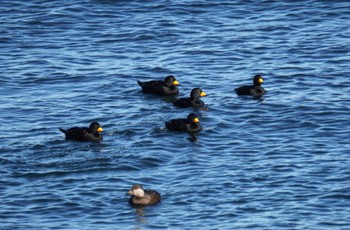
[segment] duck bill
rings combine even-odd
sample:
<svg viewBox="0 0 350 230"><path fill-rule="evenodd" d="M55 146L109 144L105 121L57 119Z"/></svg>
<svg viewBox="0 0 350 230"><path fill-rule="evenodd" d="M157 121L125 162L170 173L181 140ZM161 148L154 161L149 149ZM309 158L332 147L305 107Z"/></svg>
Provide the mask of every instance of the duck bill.
<svg viewBox="0 0 350 230"><path fill-rule="evenodd" d="M206 96L207 95L203 90L200 95L202 97Z"/></svg>
<svg viewBox="0 0 350 230"><path fill-rule="evenodd" d="M261 78L257 81L261 84L264 82L262 78Z"/></svg>
<svg viewBox="0 0 350 230"><path fill-rule="evenodd" d="M193 122L195 123L199 123L199 119L198 118L194 118Z"/></svg>
<svg viewBox="0 0 350 230"><path fill-rule="evenodd" d="M177 86L178 84L179 86L179 83L176 79L173 83L173 85Z"/></svg>
<svg viewBox="0 0 350 230"><path fill-rule="evenodd" d="M103 130L100 126L97 130L99 132L103 132Z"/></svg>
<svg viewBox="0 0 350 230"><path fill-rule="evenodd" d="M132 195L133 195L133 191L131 190L127 192L127 194Z"/></svg>

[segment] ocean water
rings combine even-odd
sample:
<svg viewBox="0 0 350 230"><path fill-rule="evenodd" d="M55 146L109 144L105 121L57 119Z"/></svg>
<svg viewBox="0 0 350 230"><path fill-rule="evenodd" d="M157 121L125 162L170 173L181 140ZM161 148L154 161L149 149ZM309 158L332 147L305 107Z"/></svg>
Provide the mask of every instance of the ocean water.
<svg viewBox="0 0 350 230"><path fill-rule="evenodd" d="M350 229L350 142L349 138L350 84L350 2L341 0L259 1L162 0L158 1L88 0L64 1L32 1L0 0L0 121L2 129L0 133L0 229ZM200 87L209 95L203 99L209 110L182 109L173 107L169 98L143 94L136 82L163 78L171 73L180 81L180 97L187 96L192 88ZM99 143L82 143L65 140L58 128L89 125L93 121L98 121L104 129L104 140ZM129 206L127 192L135 182L162 193L162 203L139 209ZM186 117L189 112L196 112L204 129L194 137L166 130L163 123L169 119ZM244 84L251 84L254 74L263 74L266 93L262 98L238 97L233 89Z"/></svg>

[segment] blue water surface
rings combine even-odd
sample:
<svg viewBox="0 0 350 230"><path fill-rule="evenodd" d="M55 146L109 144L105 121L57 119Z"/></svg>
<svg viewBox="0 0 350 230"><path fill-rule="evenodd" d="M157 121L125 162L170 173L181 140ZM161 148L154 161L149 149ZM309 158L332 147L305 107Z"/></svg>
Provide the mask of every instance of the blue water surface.
<svg viewBox="0 0 350 230"><path fill-rule="evenodd" d="M158 1L89 0L61 1L32 0L28 1L4 0L0 2L0 122L2 128L0 134L0 229L279 229L350 229L350 142L349 138L350 84L350 2L341 0L259 1L162 0ZM180 97L187 97L192 88L200 87L209 95L203 99L209 110L182 109L172 106L170 98L143 94L136 81L162 79L171 73L180 81ZM98 121L104 129L104 140L100 143L85 143L66 141L58 128L89 125L93 121ZM129 206L127 192L135 182L162 193L162 203L139 209ZM197 114L203 127L203 131L194 137L184 133L174 133L165 129L164 121L186 117L191 111ZM233 89L244 84L251 84L254 74L262 74L267 94L258 99L237 96Z"/></svg>

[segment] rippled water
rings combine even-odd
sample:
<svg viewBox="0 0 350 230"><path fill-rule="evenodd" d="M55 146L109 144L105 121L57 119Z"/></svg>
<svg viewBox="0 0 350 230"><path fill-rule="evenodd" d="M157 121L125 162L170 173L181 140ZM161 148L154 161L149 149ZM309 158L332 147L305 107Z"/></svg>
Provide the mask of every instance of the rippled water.
<svg viewBox="0 0 350 230"><path fill-rule="evenodd" d="M350 36L350 3L346 1L188 1L127 1L107 0L51 1L32 0L28 1L0 1L0 71L0 121L2 125L0 136L0 211L1 229L273 229L350 229L350 168L349 114ZM209 95L203 99L208 106L208 110L179 109L172 106L168 98L142 94L135 80L161 79L170 74L175 75L180 82L180 96L187 96L192 88L201 87ZM104 141L100 143L80 143L65 141L58 127L86 126L96 119L104 128ZM129 207L126 192L135 182L162 193L163 200L160 204L142 209ZM195 139L186 134L168 132L164 127L164 122L170 119L184 117L192 111L197 113L204 129ZM251 82L257 72L264 76L267 94L259 100L234 95L234 87Z"/></svg>

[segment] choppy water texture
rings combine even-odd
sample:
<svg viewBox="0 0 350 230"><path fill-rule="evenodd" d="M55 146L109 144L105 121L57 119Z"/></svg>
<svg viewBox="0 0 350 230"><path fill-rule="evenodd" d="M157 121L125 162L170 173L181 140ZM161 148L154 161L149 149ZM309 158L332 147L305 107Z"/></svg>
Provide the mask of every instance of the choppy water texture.
<svg viewBox="0 0 350 230"><path fill-rule="evenodd" d="M0 148L0 229L350 229L350 151L349 128L350 24L350 1L187 1L119 1L107 0L63 1L8 1L0 1L0 75L0 119L1 125ZM201 87L208 95L204 100L209 110L178 109L172 106L168 98L142 94L136 80L162 79L169 74L175 75L180 82L180 96L187 96L192 88ZM105 130L103 143L79 143L65 140L58 127L86 126L93 120L99 121ZM137 209L128 206L126 192L135 182L161 192L163 200L159 205ZM168 119L185 117L192 111L197 113L203 125L203 131L193 138L186 134L168 132L163 125ZM234 87L252 82L252 76L258 73L264 76L267 94L259 100L234 95Z"/></svg>

